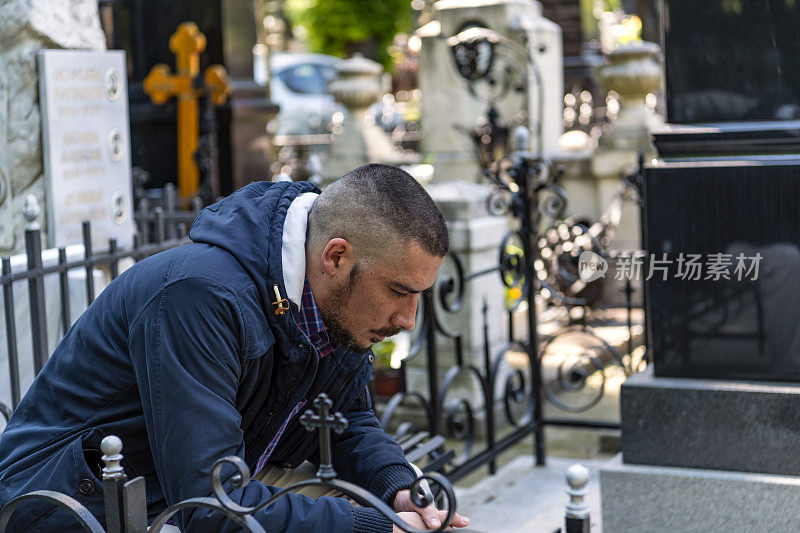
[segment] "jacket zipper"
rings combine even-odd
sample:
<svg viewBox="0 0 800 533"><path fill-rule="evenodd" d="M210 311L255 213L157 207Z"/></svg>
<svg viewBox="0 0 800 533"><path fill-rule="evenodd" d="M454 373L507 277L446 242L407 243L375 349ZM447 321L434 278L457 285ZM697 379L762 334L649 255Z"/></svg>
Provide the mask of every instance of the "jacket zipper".
<svg viewBox="0 0 800 533"><path fill-rule="evenodd" d="M350 372L341 386L332 399L333 400L337 400L345 388L349 383L361 367L368 356L364 355L361 359L355 368Z"/></svg>
<svg viewBox="0 0 800 533"><path fill-rule="evenodd" d="M358 364L349 372L344 381L337 391L330 399L334 402L339 399L339 397L342 393L346 387L364 363L364 360L368 358L369 357L362 357ZM298 454L302 454L302 449L298 448L294 454L286 458L287 461L291 463L297 459ZM306 458L302 457L304 459Z"/></svg>
<svg viewBox="0 0 800 533"><path fill-rule="evenodd" d="M287 399L281 407L275 411L272 414L264 426L257 439L257 443L260 443L268 432L270 426L276 415L282 412L288 405L294 393L298 388L300 383L304 382L307 375L307 371L310 361L310 357L306 357L305 364L301 373L301 378L297 380L287 395Z"/></svg>
<svg viewBox="0 0 800 533"><path fill-rule="evenodd" d="M303 368L301 372L301 376L292 387L286 397L287 399L281 407L274 411L265 424L262 430L255 441L260 444L270 428L270 426L276 415L282 412L288 405L294 393L298 388L300 384L304 382L307 376L307 371L312 358L307 354ZM288 309L288 304L286 299L282 299L278 285L274 283L273 287L277 301L272 304L276 306L275 315L280 316L284 315L283 303L286 303L286 309Z"/></svg>

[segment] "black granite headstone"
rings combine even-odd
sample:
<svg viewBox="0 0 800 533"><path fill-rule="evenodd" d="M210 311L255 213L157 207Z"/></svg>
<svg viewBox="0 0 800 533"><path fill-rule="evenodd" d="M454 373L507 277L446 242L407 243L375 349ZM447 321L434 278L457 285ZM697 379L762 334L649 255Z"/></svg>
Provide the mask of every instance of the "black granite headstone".
<svg viewBox="0 0 800 533"><path fill-rule="evenodd" d="M623 463L687 468L676 472L685 491L654 502L650 515L670 516L674 509L703 509L696 519L699 530L707 523L736 523L742 531L738 510L719 505L739 494L736 482L718 484L705 503L680 498L708 489L710 480L724 479L719 472L702 473L702 469L799 476L800 468L796 446L800 432L800 387L787 381L800 381L800 119L800 56L796 36L800 27L800 4L793 1L716 1L662 0L669 130L653 135L661 160L644 170L643 244L649 258L644 267L648 347L654 368L625 381L621 393ZM758 486L780 498L786 491L765 475ZM657 484L660 473L629 470L628 474ZM774 513L768 499L757 513Z"/></svg>
<svg viewBox="0 0 800 533"><path fill-rule="evenodd" d="M760 120L788 120L800 118L800 24L800 3L786 0L742 0L720 1L666 0L663 18L667 98L667 120L671 123L706 123Z"/></svg>
<svg viewBox="0 0 800 533"><path fill-rule="evenodd" d="M644 245L654 263L653 275L645 284L650 347L653 355L656 376L788 380L800 380L800 200L800 159L779 161L773 157L766 160L663 163L646 171L645 186ZM657 260L667 271L655 268Z"/></svg>
<svg viewBox="0 0 800 533"><path fill-rule="evenodd" d="M670 128L653 136L662 162L645 171L644 245L652 260L667 256L672 269L666 280L659 274L645 282L649 342L656 376L745 379L800 380L800 236L800 43L800 3L780 0L700 2L685 0L664 0L661 11L665 53L667 118ZM695 257L701 268L699 279L680 272L688 258Z"/></svg>

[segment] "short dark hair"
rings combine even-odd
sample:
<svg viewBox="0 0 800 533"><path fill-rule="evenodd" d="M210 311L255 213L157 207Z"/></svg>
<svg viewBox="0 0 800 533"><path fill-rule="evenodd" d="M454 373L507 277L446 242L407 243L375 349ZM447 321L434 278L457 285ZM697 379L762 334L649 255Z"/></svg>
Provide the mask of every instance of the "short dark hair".
<svg viewBox="0 0 800 533"><path fill-rule="evenodd" d="M444 257L449 251L449 236L444 218L435 203L426 191L410 174L396 167L382 164L369 164L354 169L329 185L315 201L309 216L309 238L312 249L323 246L333 238L345 238L363 257L380 257L387 246L398 242L413 241L430 255Z"/></svg>

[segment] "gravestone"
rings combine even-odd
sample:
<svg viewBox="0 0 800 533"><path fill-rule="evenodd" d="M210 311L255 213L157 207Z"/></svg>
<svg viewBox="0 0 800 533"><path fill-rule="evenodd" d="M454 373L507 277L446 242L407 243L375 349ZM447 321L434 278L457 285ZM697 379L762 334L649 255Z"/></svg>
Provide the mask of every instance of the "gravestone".
<svg viewBox="0 0 800 533"><path fill-rule="evenodd" d="M100 25L97 0L52 0L47 2L24 0L10 0L0 4L0 106L0 255L23 251L24 247L22 207L28 194L35 194L41 206L46 204L43 172L37 63L36 58L38 50L46 48L105 50L105 39Z"/></svg>
<svg viewBox="0 0 800 533"><path fill-rule="evenodd" d="M549 157L557 151L558 136L562 133L563 79L561 30L557 25L543 17L540 3L533 0L440 0L433 5L435 19L416 31L421 40L419 85L422 95L422 150L434 162L434 181L464 180L475 181L479 178L478 165L474 157L470 140L454 126L472 127L477 119L488 111L485 99L470 90L466 81L457 72L452 50L446 41L469 27L488 28L515 43L512 47L526 49L530 63L524 58L509 64L527 87L527 99L513 88L487 87L485 82L480 82L485 90L502 93L494 102L502 118L511 121L527 109L531 115L526 123L537 139L537 125L541 133L541 146L531 147Z"/></svg>
<svg viewBox="0 0 800 533"><path fill-rule="evenodd" d="M110 238L116 239L119 247L131 247L133 238L131 166L125 62L125 53L120 51L99 52L55 50L39 51L40 91L43 130L42 134L47 204L46 212L50 246L59 247L82 242L82 221L92 222L93 250L106 249Z"/></svg>
<svg viewBox="0 0 800 533"><path fill-rule="evenodd" d="M668 129L653 136L661 160L646 168L644 182L643 240L651 268L660 268L645 284L648 345L653 361L652 370L629 379L621 389L622 454L601 472L604 527L614 531L636 530L795 531L800 519L795 503L800 485L800 462L796 453L800 424L800 357L796 317L800 309L800 240L796 232L800 186L800 123L797 119L794 35L800 28L800 6L785 2L698 3L687 0L665 0L664 15Z"/></svg>
<svg viewBox="0 0 800 533"><path fill-rule="evenodd" d="M266 124L278 111L277 106L268 100L266 87L254 79L253 47L258 43L258 26L262 23L256 19L256 3L246 0L128 0L112 3L113 25L108 31L115 49L125 50L127 54L131 129L132 163L151 173L147 188L163 187L167 182L174 182L177 174L177 106L173 100L162 106L155 106L143 89L143 81L153 66L159 63L167 64L174 71L175 57L169 46L170 37L182 22L193 21L206 38L207 47L200 57L200 72L210 65L221 64L227 69L233 92L226 103L213 109L205 117L201 107L201 137L212 116L216 124L216 135L208 137L208 152L215 151L218 176L218 190L210 191L215 195L227 195L252 181L268 178L271 146L266 130ZM202 177L213 175L213 170L208 170Z"/></svg>

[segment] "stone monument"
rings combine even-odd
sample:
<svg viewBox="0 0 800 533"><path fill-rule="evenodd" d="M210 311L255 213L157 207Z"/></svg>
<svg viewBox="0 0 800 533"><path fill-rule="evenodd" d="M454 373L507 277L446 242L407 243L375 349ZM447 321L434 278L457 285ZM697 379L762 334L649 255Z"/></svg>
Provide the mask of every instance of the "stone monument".
<svg viewBox="0 0 800 533"><path fill-rule="evenodd" d="M800 368L796 317L800 311L800 243L796 229L796 198L800 193L800 128L797 121L797 77L783 75L787 68L779 58L798 60L786 48L800 25L800 7L784 3L742 4L742 10L728 10L725 6L680 0L666 0L664 14L668 130L654 133L654 142L662 159L645 168L644 244L652 264L668 269L645 282L648 345L653 361L652 369L628 379L621 390L622 454L601 471L603 526L610 531L796 531L800 520L796 502L800 494L800 460L795 450L800 430ZM764 17L763 9L773 10L771 17ZM730 53L735 44L743 53Z"/></svg>
<svg viewBox="0 0 800 533"><path fill-rule="evenodd" d="M498 216L489 212L489 202L492 191L487 185L455 181L430 184L427 189L446 219L450 236L451 250L461 259L464 275L497 267L500 244L509 229L509 220L504 216ZM439 316L449 330L461 333L465 364L483 368L484 333L483 326L485 304L490 348L492 356L507 338L507 313L505 309L505 288L498 273L494 272L468 281L464 287L464 303L461 310L452 314L440 311ZM454 340L437 334L438 373L442 378L452 366L456 364ZM427 367L425 358L415 358L410 363L408 370L408 389L423 393L427 390ZM451 395L446 398L447 402L465 397L471 400L483 397L478 383L465 374L466 379L457 386ZM447 261L438 276L455 276L454 266ZM504 382L501 375L497 382L499 388ZM483 405L472 405L482 410Z"/></svg>
<svg viewBox="0 0 800 533"><path fill-rule="evenodd" d="M461 180L476 181L480 174L469 139L454 126L472 127L478 118L487 112L487 102L470 90L466 82L457 72L448 39L471 27L489 28L527 51L528 65L523 58L515 67L527 88L527 103L512 87L493 102L504 120L511 121L523 110L529 110L528 125L536 139L536 127L538 123L541 136L541 153L549 157L557 151L558 138L562 131L563 84L561 28L543 17L540 3L533 0L440 0L433 5L434 19L417 31L422 41L419 82L422 95L422 149L433 160L435 181Z"/></svg>
<svg viewBox="0 0 800 533"><path fill-rule="evenodd" d="M107 249L110 238L116 239L119 247L131 247L133 240L133 231L130 138L128 115L125 55L122 51L95 52L67 50L41 50L39 56L43 151L46 187L48 240L54 248L82 242L82 221L92 222L93 250Z"/></svg>
<svg viewBox="0 0 800 533"><path fill-rule="evenodd" d="M56 0L48 1L10 0L0 5L0 77L0 255L19 252L24 249L24 219L21 215L26 196L33 193L41 205L46 205L41 138L41 125L38 88L37 53L41 48L105 50L105 37L101 28L97 0Z"/></svg>
<svg viewBox="0 0 800 533"><path fill-rule="evenodd" d="M368 139L365 134L365 116L369 107L377 101L382 91L380 76L383 70L380 64L364 57L360 53L336 65L337 76L329 86L329 90L337 102L343 104L347 111L338 124L334 123L333 140L324 169L324 183L330 183L351 170L371 161Z"/></svg>

